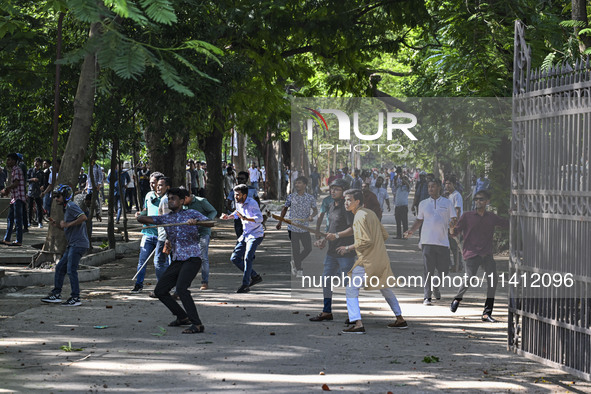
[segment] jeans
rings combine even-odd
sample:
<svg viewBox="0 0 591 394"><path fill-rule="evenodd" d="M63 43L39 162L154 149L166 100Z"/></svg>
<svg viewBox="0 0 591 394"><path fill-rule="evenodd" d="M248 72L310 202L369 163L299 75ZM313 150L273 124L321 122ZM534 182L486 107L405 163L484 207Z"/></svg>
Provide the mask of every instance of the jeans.
<svg viewBox="0 0 591 394"><path fill-rule="evenodd" d="M496 291L496 280L497 276L496 264L492 255L488 255L484 256L478 256L470 258L465 261L467 281L465 280L454 299L462 300L464 295L470 286L469 283L470 278L476 275L480 266L482 265L486 275L487 287L487 296L484 307L483 315L492 315L494 304L494 299ZM490 277L491 273L493 279L491 284Z"/></svg>
<svg viewBox="0 0 591 394"><path fill-rule="evenodd" d="M48 216L50 216L52 200L50 194L45 194L43 198L43 206Z"/></svg>
<svg viewBox="0 0 591 394"><path fill-rule="evenodd" d="M328 313L332 313L332 291L330 285L330 279L325 279L333 276L337 276L342 273L346 275L350 271L353 266L355 261L355 257L339 257L331 256L327 254L324 261L324 269L322 277L323 285L326 283L328 285L323 287L324 307L322 312Z"/></svg>
<svg viewBox="0 0 591 394"><path fill-rule="evenodd" d="M84 247L80 247L68 246L65 251L62 257L56 266L55 270L53 294L61 294L63 284L66 273L68 274L71 288L71 297L78 298L80 293L78 275L78 266L81 258L88 249Z"/></svg>
<svg viewBox="0 0 591 394"><path fill-rule="evenodd" d="M190 285L197 274L201 266L201 259L197 257L193 257L183 261L173 261L158 282L154 291L155 294L164 305L179 319L189 318L192 324L201 325L201 321L198 314L194 301L189 290ZM183 307L179 305L170 293L170 290L176 286L176 291L182 303Z"/></svg>
<svg viewBox="0 0 591 394"><path fill-rule="evenodd" d="M201 254L202 263L201 267L202 277L202 283L208 284L209 272L209 266L208 251L210 240L210 235L200 235L199 245Z"/></svg>
<svg viewBox="0 0 591 394"><path fill-rule="evenodd" d="M23 208L25 204L23 200L17 200L12 204L10 204L9 209L9 213L7 217L7 227L4 239L4 241L10 241L13 229L16 227L16 242L22 243L23 237Z"/></svg>
<svg viewBox="0 0 591 394"><path fill-rule="evenodd" d="M117 210L116 217L116 223L119 223L122 212L122 208L120 199L119 195L115 195L114 198L115 205Z"/></svg>
<svg viewBox="0 0 591 394"><path fill-rule="evenodd" d="M353 269L350 281L346 289L346 295L348 315L350 323L361 319L359 304L359 290L363 285L363 278L365 274L365 270L363 266L358 266ZM389 288L383 288L379 290L396 316L401 316L402 314L398 301L393 291ZM356 285L361 284L361 287ZM353 279L357 277L358 279Z"/></svg>
<svg viewBox="0 0 591 394"><path fill-rule="evenodd" d="M262 241L263 237L257 238L250 238L247 240L238 241L231 256L231 262L239 268L243 273L242 285L249 286L251 278L258 275L252 267L255 254L257 248Z"/></svg>
<svg viewBox="0 0 591 394"><path fill-rule="evenodd" d="M462 267L462 260L463 262L462 254L457 241L455 237L448 236L449 241L450 245L450 249L452 253L452 267L458 268Z"/></svg>
<svg viewBox="0 0 591 394"><path fill-rule="evenodd" d="M252 182L251 180L251 184L258 193L259 188L258 181L256 182Z"/></svg>
<svg viewBox="0 0 591 394"><path fill-rule="evenodd" d="M32 222L32 220L33 208L36 203L37 209L37 220L38 224L42 224L43 218L43 202L41 198L39 197L29 197L29 221Z"/></svg>
<svg viewBox="0 0 591 394"><path fill-rule="evenodd" d="M408 205L404 206L395 206L395 215L397 230L397 238L401 238L403 233L408 230Z"/></svg>
<svg viewBox="0 0 591 394"><path fill-rule="evenodd" d="M423 277L424 281L424 299L431 299L432 290L439 288L432 286L432 280L433 276L438 276L441 279L443 273L448 272L450 261L449 247L438 245L423 244L422 246L424 267L424 273ZM435 275L435 270L439 273Z"/></svg>
<svg viewBox="0 0 591 394"><path fill-rule="evenodd" d="M137 198L136 189L135 187L133 188L126 188L125 192L126 208L128 213L131 212L133 206L135 202L135 204L137 211L140 211L139 204Z"/></svg>
<svg viewBox="0 0 591 394"><path fill-rule="evenodd" d="M302 232L288 231L288 235L291 241L292 256L295 264L296 270L302 270L302 263L305 258L311 253L312 249L312 244L311 237L310 233L306 232ZM300 252L300 242L303 248Z"/></svg>
<svg viewBox="0 0 591 394"><path fill-rule="evenodd" d="M139 270L153 251L155 250L154 265L157 279L159 281L168 266L168 260L164 254L163 256L162 250L164 245L164 241L158 241L158 236L148 235L143 235L141 242L140 252L137 269ZM136 285L143 285L145 275L147 268L147 263L139 273L136 279Z"/></svg>

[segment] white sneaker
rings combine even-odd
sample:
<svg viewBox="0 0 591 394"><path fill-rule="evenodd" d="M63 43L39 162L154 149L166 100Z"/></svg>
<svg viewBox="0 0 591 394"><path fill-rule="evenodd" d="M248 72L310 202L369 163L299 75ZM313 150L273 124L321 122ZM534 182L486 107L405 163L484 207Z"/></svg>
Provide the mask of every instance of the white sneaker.
<svg viewBox="0 0 591 394"><path fill-rule="evenodd" d="M301 278L303 275L303 270L297 270L296 275L297 278Z"/></svg>
<svg viewBox="0 0 591 394"><path fill-rule="evenodd" d="M432 303L431 299L424 299L423 304L424 305L432 305Z"/></svg>
<svg viewBox="0 0 591 394"><path fill-rule="evenodd" d="M291 275L293 276L297 276L297 271L295 266L295 262L292 260L290 261Z"/></svg>
<svg viewBox="0 0 591 394"><path fill-rule="evenodd" d="M41 223L39 223L38 226L38 228L43 228L43 224Z"/></svg>

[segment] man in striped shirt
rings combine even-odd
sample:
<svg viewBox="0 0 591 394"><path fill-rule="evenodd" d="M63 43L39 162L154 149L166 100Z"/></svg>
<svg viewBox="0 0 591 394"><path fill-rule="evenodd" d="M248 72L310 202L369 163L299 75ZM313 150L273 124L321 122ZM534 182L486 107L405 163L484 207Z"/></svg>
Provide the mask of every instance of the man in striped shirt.
<svg viewBox="0 0 591 394"><path fill-rule="evenodd" d="M10 202L9 213L7 219L7 228L3 243L10 246L22 246L23 228L23 211L26 199L24 175L22 169L17 165L18 157L16 153L10 153L7 157L6 164L10 175L7 182L8 186L0 191L1 196L6 196L10 193L12 198ZM16 228L16 241L12 242L10 240L14 228Z"/></svg>

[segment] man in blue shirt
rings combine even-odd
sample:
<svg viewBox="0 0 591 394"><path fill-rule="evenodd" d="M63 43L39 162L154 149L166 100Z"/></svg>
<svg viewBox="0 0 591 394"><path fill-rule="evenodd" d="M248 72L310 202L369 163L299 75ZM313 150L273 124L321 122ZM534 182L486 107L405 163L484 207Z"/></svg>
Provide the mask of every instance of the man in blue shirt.
<svg viewBox="0 0 591 394"><path fill-rule="evenodd" d="M172 262L158 282L154 292L157 297L176 317L168 326L178 326L192 324L182 332L186 334L199 333L205 331L200 319L189 288L193 280L196 276L201 266L201 253L199 245L199 229L196 225L198 221L208 221L207 217L197 211L191 209L183 210L184 199L189 195L185 189L173 188L168 191L168 205L171 211L168 215L156 216L140 216L136 219L142 224L157 224L185 223L188 225L170 226L165 228L167 235L167 240L170 244ZM182 308L169 292L176 285L176 291L182 303ZM212 227L213 223L207 226Z"/></svg>
<svg viewBox="0 0 591 394"><path fill-rule="evenodd" d="M236 210L230 215L224 213L221 217L221 220L240 219L243 226L243 233L238 240L231 257L231 262L243 271L243 277L242 284L237 291L237 293L246 293L250 291L250 287L258 283L262 282L262 278L252 267L255 254L257 248L264 238L263 221L263 216L256 201L247 195L249 191L247 184L240 184L234 187L234 198L236 205Z"/></svg>
<svg viewBox="0 0 591 394"><path fill-rule="evenodd" d="M77 306L81 305L79 294L80 293L77 269L81 258L90 246L87 235L85 222L87 217L78 205L72 201L73 192L70 186L60 184L53 192L53 196L58 204L64 207L64 219L58 223L51 218L49 219L51 225L64 230L68 245L62 257L56 266L54 280L54 288L48 295L40 301L50 303L57 303L61 302L61 291L66 273L68 274L71 287L71 297L61 305L68 306Z"/></svg>
<svg viewBox="0 0 591 394"><path fill-rule="evenodd" d="M158 281L168 266L166 258L161 258L164 241L158 241L158 230L154 228L142 230L142 238L140 244L140 254L137 269L138 273L134 287L130 293L138 293L143 290L143 284L147 267L144 263L155 249L154 263L157 280ZM156 192L156 186L158 182L164 175L159 172L155 172L150 175L149 183L151 190L145 197L143 205L144 209L140 212L136 212L136 218L140 216L158 216L158 209L161 198Z"/></svg>

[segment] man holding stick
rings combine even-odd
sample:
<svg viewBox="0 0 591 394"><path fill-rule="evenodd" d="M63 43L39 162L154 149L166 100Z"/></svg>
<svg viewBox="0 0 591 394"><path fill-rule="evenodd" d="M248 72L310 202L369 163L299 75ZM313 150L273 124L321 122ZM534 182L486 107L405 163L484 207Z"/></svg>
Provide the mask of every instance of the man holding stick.
<svg viewBox="0 0 591 394"><path fill-rule="evenodd" d="M188 193L185 189L173 188L168 191L168 206L171 211L169 214L161 216L140 216L136 219L141 223L161 225L174 224L170 226L164 226L171 248L171 254L172 262L158 282L154 292L157 297L177 318L168 325L171 326L192 325L182 332L186 334L201 333L205 330L200 319L189 288L201 266L201 252L199 246L199 229L197 225L199 221L208 221L207 217L197 211L191 209L183 210L183 202ZM169 292L176 284L176 291L182 303L182 308ZM199 224L212 227L213 222Z"/></svg>
<svg viewBox="0 0 591 394"><path fill-rule="evenodd" d="M258 283L262 282L262 277L252 268L256 250L264 238L264 230L262 224L263 220L263 216L256 201L252 198L248 197L249 187L245 184L240 184L234 187L234 198L236 206L236 210L230 215L224 213L221 217L221 220L240 219L244 228L242 234L238 239L231 257L231 262L243 271L243 275L242 284L237 291L237 293L246 293L250 291L250 287Z"/></svg>

